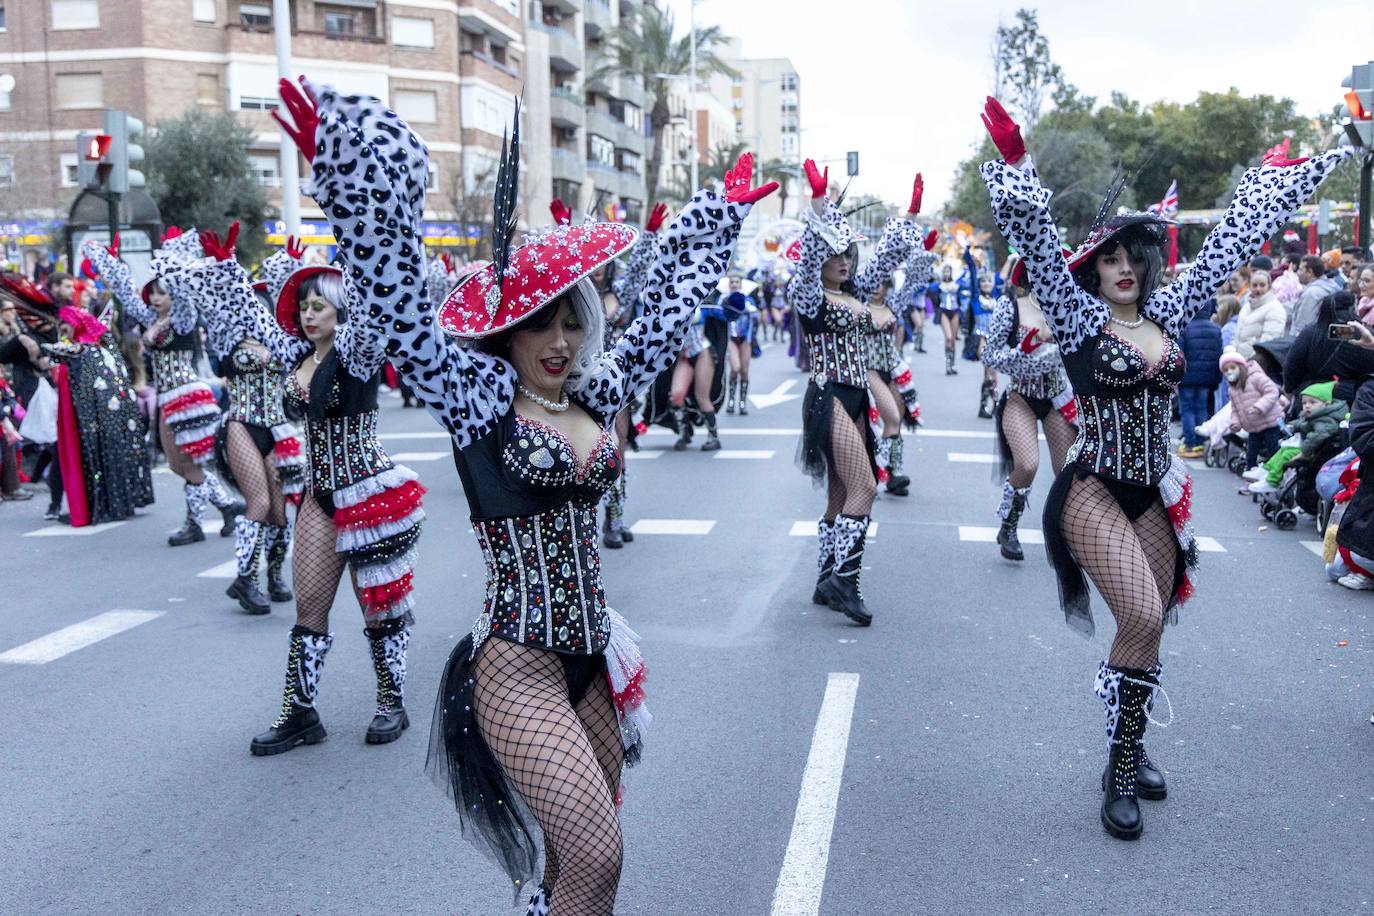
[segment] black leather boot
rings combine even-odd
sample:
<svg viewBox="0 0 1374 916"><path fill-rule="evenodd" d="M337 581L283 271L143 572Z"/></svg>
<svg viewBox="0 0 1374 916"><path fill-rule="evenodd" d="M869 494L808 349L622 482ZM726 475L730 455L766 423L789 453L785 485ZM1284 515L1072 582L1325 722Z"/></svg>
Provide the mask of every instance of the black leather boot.
<svg viewBox="0 0 1374 916"><path fill-rule="evenodd" d="M747 379L740 380L738 404L738 412L740 416L748 416L748 395L749 383Z"/></svg>
<svg viewBox="0 0 1374 916"><path fill-rule="evenodd" d="M716 414L714 412L704 414L708 434L707 439L701 446L701 450L705 452L716 451L721 449L722 445L718 436L717 431Z"/></svg>
<svg viewBox="0 0 1374 916"><path fill-rule="evenodd" d="M1024 560L1024 553L1019 541L1018 532L1019 520L1024 511L1030 488L1012 489L1008 483L1004 485L1008 491L1010 502L998 533L997 538L1001 554L1004 558L1018 562Z"/></svg>
<svg viewBox="0 0 1374 916"><path fill-rule="evenodd" d="M264 525L241 516L235 522L235 547L238 575L226 591L227 596L235 599L247 614L257 615L270 613L270 605L257 583L258 571L262 548Z"/></svg>
<svg viewBox="0 0 1374 916"><path fill-rule="evenodd" d="M834 532L834 567L832 573L821 584L819 590L829 607L844 614L860 626L870 626L873 617L866 608L860 586L863 554L869 518L841 515L836 518Z"/></svg>
<svg viewBox="0 0 1374 916"><path fill-rule="evenodd" d="M738 376L732 376L728 381L727 387L726 410L727 414L735 415L736 409L736 399L739 381Z"/></svg>
<svg viewBox="0 0 1374 916"><path fill-rule="evenodd" d="M955 365L955 344L947 344L945 350L945 374L949 376L958 374Z"/></svg>
<svg viewBox="0 0 1374 916"><path fill-rule="evenodd" d="M226 595L236 600L245 613L252 615L262 615L270 613L271 607L267 598L263 593L256 580L242 576L238 576L226 591Z"/></svg>
<svg viewBox="0 0 1374 916"><path fill-rule="evenodd" d="M199 523L188 515L180 529L168 537L168 544L173 547L187 545L193 543L205 541L205 535Z"/></svg>
<svg viewBox="0 0 1374 916"><path fill-rule="evenodd" d="M828 601L821 587L831 574L834 568L834 529L835 523L822 518L817 522L819 547L818 564L818 576L816 586L813 592L812 603L824 606L828 605Z"/></svg>
<svg viewBox="0 0 1374 916"><path fill-rule="evenodd" d="M686 418L685 410L680 407L675 407L672 412L677 425L678 439L674 442L673 449L677 451L685 450L690 445L693 435L692 425Z"/></svg>
<svg viewBox="0 0 1374 916"><path fill-rule="evenodd" d="M1142 739L1137 760L1137 793L1139 797L1149 800L1164 800L1167 796L1167 785L1163 774L1153 763L1148 756ZM1162 664L1157 664L1147 670L1147 681L1153 681L1157 688L1162 670ZM1151 690L1146 706L1147 720L1148 726L1148 715L1153 709L1155 690Z"/></svg>
<svg viewBox="0 0 1374 916"><path fill-rule="evenodd" d="M1136 840L1143 831L1143 820L1137 800L1138 763L1146 722L1146 707L1155 683L1147 670L1116 668L1105 663L1099 671L1097 689L1107 711L1109 742L1108 761L1102 777L1103 797L1100 818L1105 829L1114 837L1125 840Z"/></svg>
<svg viewBox="0 0 1374 916"><path fill-rule="evenodd" d="M267 576L268 594L272 602L285 602L293 599L293 592L284 579L282 573L289 546L289 527L281 527L268 525L265 537L267 545Z"/></svg>
<svg viewBox="0 0 1374 916"><path fill-rule="evenodd" d="M905 497L909 495L910 478L903 473L904 465L904 443L900 432L896 437L892 437L891 441L889 463L889 478L885 485L887 492L895 496Z"/></svg>
<svg viewBox="0 0 1374 916"><path fill-rule="evenodd" d="M331 635L317 633L297 625L291 629L290 647L281 712L270 728L252 740L249 751L255 756L267 756L285 752L300 744L316 744L325 739L326 732L313 705L325 656L333 642Z"/></svg>
<svg viewBox="0 0 1374 916"><path fill-rule="evenodd" d="M625 545L619 531L613 522L611 517L611 513L608 507L603 525L603 545L610 549L621 549Z"/></svg>
<svg viewBox="0 0 1374 916"><path fill-rule="evenodd" d="M993 417L992 406L995 402L996 396L996 391L995 382L984 380L981 388L980 397L980 404L978 412L978 417L984 419L990 419Z"/></svg>
<svg viewBox="0 0 1374 916"><path fill-rule="evenodd" d="M377 679L377 706L375 715L367 731L365 741L369 744L389 743L398 739L409 724L408 715L403 704L407 649L410 635L409 615L365 630L369 643Z"/></svg>
<svg viewBox="0 0 1374 916"><path fill-rule="evenodd" d="M924 347L923 343L924 339L924 329L914 331L914 341L915 351L918 353L923 353L927 352Z"/></svg>
<svg viewBox="0 0 1374 916"><path fill-rule="evenodd" d="M169 536L168 541L169 545L174 547L204 541L205 536L201 526L201 522L207 502L207 489L204 484L192 484L188 482L182 487L186 504L186 519L181 529Z"/></svg>

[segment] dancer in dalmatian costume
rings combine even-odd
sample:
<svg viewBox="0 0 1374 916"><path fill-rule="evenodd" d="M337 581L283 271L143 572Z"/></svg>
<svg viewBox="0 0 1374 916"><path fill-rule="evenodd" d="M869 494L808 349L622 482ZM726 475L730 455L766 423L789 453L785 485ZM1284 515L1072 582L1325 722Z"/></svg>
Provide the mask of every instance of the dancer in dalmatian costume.
<svg viewBox="0 0 1374 916"><path fill-rule="evenodd" d="M789 281L788 300L797 312L810 356L812 375L803 404L803 428L799 462L805 472L828 487L827 509L818 523L819 550L818 579L812 600L845 614L858 625L869 626L872 619L859 588L863 554L879 470L875 460L875 436L870 420L869 362L865 337L876 331L889 331L896 318L884 307L885 318L879 323L866 303L890 278L916 245L918 231L912 218L919 212L924 183L918 173L906 219L889 219L871 262L858 272L855 236L838 204L828 199L828 169L823 175L811 159L803 164L813 195L794 273Z"/></svg>
<svg viewBox="0 0 1374 916"><path fill-rule="evenodd" d="M1184 326L1236 268L1248 261L1353 150L1349 148L1294 160L1277 148L1243 176L1225 215L1208 235L1193 264L1168 286L1158 286L1166 222L1152 213L1112 212L1124 182L1114 181L1087 239L1065 259L1049 206L1050 192L1041 185L1015 123L990 96L982 118L1003 158L981 166L995 219L1006 240L1022 255L1028 279L1065 366L1077 400L1079 435L1049 494L1043 518L1047 550L1058 577L1062 605L1070 625L1088 635L1093 632L1085 575L1092 579L1117 621L1117 635L1096 677L1096 690L1106 709L1109 745L1100 820L1112 837L1139 838L1144 824L1136 797L1163 798L1167 791L1163 776L1144 749L1143 736L1161 676L1160 645L1164 625L1193 591L1187 570L1196 564L1197 549L1190 520L1191 480L1170 449L1170 404L1185 369L1178 338Z"/></svg>
<svg viewBox="0 0 1374 916"><path fill-rule="evenodd" d="M128 264L118 258L118 237L109 248L89 239L81 249L128 316L144 327L143 339L151 364L159 414L157 434L170 469L183 480L187 514L182 527L168 538L169 546L181 546L205 540L201 523L207 503L220 510L222 517L221 537L235 534L236 521L243 509L209 466L222 416L213 392L197 371L197 317L194 304L185 297L172 294L163 283L165 274L203 255L196 231L184 232L172 226L153 260L153 273L139 294L135 293Z"/></svg>
<svg viewBox="0 0 1374 916"><path fill-rule="evenodd" d="M614 434L615 415L671 362L690 313L724 273L750 205L777 187L751 188L752 158L747 155L727 174L724 193L703 189L660 234L639 315L605 351L603 305L588 275L632 247L638 233L622 223L556 226L512 247L519 162L519 119L497 170L494 261L466 277L439 307L427 297L419 239L428 153L421 139L380 101L283 83L281 89L298 144L314 161L310 190L332 222L341 257L361 301L357 320L385 338L387 354L452 440L458 472L487 569L486 600L470 634L454 648L441 679L426 769L453 799L466 834L501 862L518 889L533 882L543 835L543 880L527 912L571 916L611 914L621 870L622 843L617 806L622 766L640 753L644 669L633 632L607 604L600 578L596 506L621 469Z"/></svg>

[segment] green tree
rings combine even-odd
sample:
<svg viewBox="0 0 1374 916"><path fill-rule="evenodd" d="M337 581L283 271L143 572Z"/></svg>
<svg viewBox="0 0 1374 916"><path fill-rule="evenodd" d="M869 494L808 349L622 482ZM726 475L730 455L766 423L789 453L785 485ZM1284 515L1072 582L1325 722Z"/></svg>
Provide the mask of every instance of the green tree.
<svg viewBox="0 0 1374 916"><path fill-rule="evenodd" d="M1026 129L1033 129L1040 117L1045 100L1066 89L1061 68L1052 59L1047 38L1040 32L1037 10L1021 8L1016 11L1014 24L1010 26L998 25L993 41L994 93Z"/></svg>
<svg viewBox="0 0 1374 916"><path fill-rule="evenodd" d="M792 182L801 180L803 172L800 162L777 158L773 158L756 165L756 183L760 184L773 180L779 181L779 188L777 192L779 204L779 214L786 217L786 204L790 194Z"/></svg>
<svg viewBox="0 0 1374 916"><path fill-rule="evenodd" d="M267 215L266 195L254 176L246 150L255 137L253 130L238 123L231 114L192 110L181 117L159 123L146 150L148 191L158 205L165 224L211 229L222 233L233 219L242 223L239 245L240 258L248 264L260 260L266 246L261 229Z"/></svg>
<svg viewBox="0 0 1374 916"><path fill-rule="evenodd" d="M648 115L652 134L646 164L647 199L654 200L657 193L662 163L662 135L671 117L669 94L672 81L686 76L689 71L690 45L688 36L673 38L674 20L671 10L644 3L634 16L611 32L590 66L589 82L623 76L643 83L650 100ZM734 75L735 71L718 55L727 36L715 25L696 29L697 72L700 79L715 74Z"/></svg>
<svg viewBox="0 0 1374 916"><path fill-rule="evenodd" d="M732 143L721 143L709 151L706 161L699 166L699 179L703 185L710 181L723 182L725 174L729 169L733 168L741 155L747 151L747 146L739 141Z"/></svg>

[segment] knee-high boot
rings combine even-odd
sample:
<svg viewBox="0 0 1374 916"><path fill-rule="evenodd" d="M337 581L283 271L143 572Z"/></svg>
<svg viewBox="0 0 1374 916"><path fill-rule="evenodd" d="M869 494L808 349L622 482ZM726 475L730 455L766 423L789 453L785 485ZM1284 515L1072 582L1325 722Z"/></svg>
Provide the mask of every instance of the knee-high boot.
<svg viewBox="0 0 1374 916"><path fill-rule="evenodd" d="M740 379L739 389L738 412L740 416L748 416L748 396L749 382L747 378Z"/></svg>
<svg viewBox="0 0 1374 916"><path fill-rule="evenodd" d="M220 511L222 518L221 537L228 537L234 533L236 520L244 511L244 504L235 500L216 475L210 469L205 469L203 487L208 502Z"/></svg>
<svg viewBox="0 0 1374 916"><path fill-rule="evenodd" d="M914 331L913 340L916 353L925 353L926 351L923 344L924 342L924 329L922 328Z"/></svg>
<svg viewBox="0 0 1374 916"><path fill-rule="evenodd" d="M198 485L187 482L183 487L184 496L186 504L186 517L181 529L169 536L168 541L170 546L181 546L205 540L201 522L207 502L207 496L204 483Z"/></svg>
<svg viewBox="0 0 1374 916"><path fill-rule="evenodd" d="M1118 668L1104 662L1098 672L1095 688L1105 707L1109 745L1107 764L1102 777L1103 797L1100 818L1105 830L1118 839L1133 840L1139 837L1143 829L1143 822L1138 803L1138 771L1147 719L1147 706L1158 681L1149 671L1141 669Z"/></svg>
<svg viewBox="0 0 1374 916"><path fill-rule="evenodd" d="M739 383L739 379L738 375L731 375L728 381L727 388L726 413L734 415L736 409L736 396Z"/></svg>
<svg viewBox="0 0 1374 916"><path fill-rule="evenodd" d="M541 883L529 901L525 916L550 916L550 895L542 883Z"/></svg>
<svg viewBox="0 0 1374 916"><path fill-rule="evenodd" d="M1018 530L1019 520L1024 511L1031 487L1015 489L1008 480L1004 480L1003 495L998 512L1002 522L996 538L1003 558L1015 561L1022 561L1025 555L1019 541Z"/></svg>
<svg viewBox="0 0 1374 916"><path fill-rule="evenodd" d="M958 375L957 370L955 367L955 343L947 343L945 349L945 375Z"/></svg>
<svg viewBox="0 0 1374 916"><path fill-rule="evenodd" d="M834 538L834 567L830 575L822 582L819 590L828 606L843 613L860 626L869 626L873 617L866 608L861 589L862 562L869 517L841 515L835 519Z"/></svg>
<svg viewBox="0 0 1374 916"><path fill-rule="evenodd" d="M283 602L292 600L293 592L283 578L282 572L290 544L292 526L290 522L285 526L267 525L264 538L267 556L267 582L268 594L272 602Z"/></svg>
<svg viewBox="0 0 1374 916"><path fill-rule="evenodd" d="M707 439L701 446L701 451L716 451L722 448L717 431L717 421L715 412L703 414L707 429Z"/></svg>
<svg viewBox="0 0 1374 916"><path fill-rule="evenodd" d="M274 755L290 750L298 743L315 744L325 739L326 733L314 705L324 659L333 641L333 635L319 633L298 625L292 627L284 693L280 714L269 729L252 740L249 751L256 756Z"/></svg>
<svg viewBox="0 0 1374 916"><path fill-rule="evenodd" d="M264 525L241 516L235 522L235 549L237 564L237 576L226 592L227 596L235 599L246 613L255 615L268 614L272 608L258 585L258 570L264 536Z"/></svg>
<svg viewBox="0 0 1374 916"><path fill-rule="evenodd" d="M366 744L388 743L398 739L409 724L408 715L404 707L404 687L406 676L407 650L411 631L409 614L365 629L369 643L377 680L377 706L375 715L366 733Z"/></svg>
<svg viewBox="0 0 1374 916"><path fill-rule="evenodd" d="M895 496L909 496L910 477L904 474L904 441L899 431L897 436L891 438L889 465L889 478L886 484L887 491Z"/></svg>
<svg viewBox="0 0 1374 916"><path fill-rule="evenodd" d="M623 492L620 487L619 479L608 488L604 500L603 545L610 549L619 549L623 547L624 543L621 533L623 510Z"/></svg>
<svg viewBox="0 0 1374 916"><path fill-rule="evenodd" d="M681 451L686 449L692 440L692 427L686 416L685 407L678 406L672 408L672 413L678 432L678 437L673 446L674 450Z"/></svg>
<svg viewBox="0 0 1374 916"><path fill-rule="evenodd" d="M993 418L992 407L996 399L996 382L985 379L982 384L980 394L980 401L978 413L978 418L988 419Z"/></svg>
<svg viewBox="0 0 1374 916"><path fill-rule="evenodd" d="M835 565L834 542L835 522L822 518L817 523L819 553L818 554L818 573L816 586L813 591L812 602L821 605L826 605L828 601L821 587L831 574Z"/></svg>

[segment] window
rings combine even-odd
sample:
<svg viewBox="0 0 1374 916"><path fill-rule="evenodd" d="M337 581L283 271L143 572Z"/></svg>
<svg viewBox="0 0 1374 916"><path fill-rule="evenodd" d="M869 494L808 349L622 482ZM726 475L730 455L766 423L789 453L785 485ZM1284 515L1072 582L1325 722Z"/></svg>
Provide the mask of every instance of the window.
<svg viewBox="0 0 1374 916"><path fill-rule="evenodd" d="M56 30L95 29L100 27L99 6L98 0L51 0L52 29Z"/></svg>
<svg viewBox="0 0 1374 916"><path fill-rule="evenodd" d="M324 23L324 30L327 36L352 36L355 31L355 18L351 13L327 12L323 15Z"/></svg>
<svg viewBox="0 0 1374 916"><path fill-rule="evenodd" d="M397 89L392 92L392 107L406 122L417 123L437 123L437 92L427 90Z"/></svg>
<svg viewBox="0 0 1374 916"><path fill-rule="evenodd" d="M6 31L5 7L4 3L0 1L0 31Z"/></svg>
<svg viewBox="0 0 1374 916"><path fill-rule="evenodd" d="M241 110L262 111L268 111L275 110L279 104L279 99L272 97L241 96L239 106Z"/></svg>
<svg viewBox="0 0 1374 916"><path fill-rule="evenodd" d="M267 153L249 152L249 158L251 171L258 185L265 187L278 187L282 184L279 172L279 156Z"/></svg>
<svg viewBox="0 0 1374 916"><path fill-rule="evenodd" d="M263 3L240 3L240 21L243 26L250 28L270 28L272 24L271 6Z"/></svg>
<svg viewBox="0 0 1374 916"><path fill-rule="evenodd" d="M78 183L78 166L76 153L65 153L60 155L59 164L60 183L62 187L76 187Z"/></svg>
<svg viewBox="0 0 1374 916"><path fill-rule="evenodd" d="M435 163L429 162L427 166L426 191L430 193L439 191L439 183L438 179L439 175L438 168Z"/></svg>
<svg viewBox="0 0 1374 916"><path fill-rule="evenodd" d="M793 72L789 72L782 75L780 79L781 84L780 89L784 92L792 92L798 90L798 78L797 74Z"/></svg>
<svg viewBox="0 0 1374 916"><path fill-rule="evenodd" d="M391 28L392 40L395 45L404 47L432 49L435 45L434 21L432 19L401 16L393 16L391 20Z"/></svg>
<svg viewBox="0 0 1374 916"><path fill-rule="evenodd" d="M104 105L101 73L60 73L56 75L56 107L60 110L99 109Z"/></svg>
<svg viewBox="0 0 1374 916"><path fill-rule="evenodd" d="M220 87L220 80L217 73L198 73L196 77L196 99L198 104L205 105L220 106L223 102Z"/></svg>
<svg viewBox="0 0 1374 916"><path fill-rule="evenodd" d="M193 0L192 5L192 12L193 20L197 22L215 23L217 14L217 0Z"/></svg>
<svg viewBox="0 0 1374 916"><path fill-rule="evenodd" d="M16 185L15 178L15 157L10 154L0 154L0 188L12 188Z"/></svg>
<svg viewBox="0 0 1374 916"><path fill-rule="evenodd" d="M588 134L588 158L590 162L611 167L615 166L615 151L614 144L609 140L594 134Z"/></svg>
<svg viewBox="0 0 1374 916"><path fill-rule="evenodd" d="M11 110L11 92L0 90L0 112L7 112Z"/></svg>

